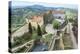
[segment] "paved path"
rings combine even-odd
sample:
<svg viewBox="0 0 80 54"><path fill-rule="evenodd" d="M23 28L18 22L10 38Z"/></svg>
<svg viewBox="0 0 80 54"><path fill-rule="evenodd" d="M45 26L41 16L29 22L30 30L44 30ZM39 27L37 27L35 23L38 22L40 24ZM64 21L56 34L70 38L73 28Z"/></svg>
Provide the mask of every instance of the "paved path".
<svg viewBox="0 0 80 54"><path fill-rule="evenodd" d="M72 30L72 26L70 22L69 25L70 29L69 27L70 31L70 35L73 43L73 47L74 49L78 48L78 46L76 42L76 38L75 37Z"/></svg>

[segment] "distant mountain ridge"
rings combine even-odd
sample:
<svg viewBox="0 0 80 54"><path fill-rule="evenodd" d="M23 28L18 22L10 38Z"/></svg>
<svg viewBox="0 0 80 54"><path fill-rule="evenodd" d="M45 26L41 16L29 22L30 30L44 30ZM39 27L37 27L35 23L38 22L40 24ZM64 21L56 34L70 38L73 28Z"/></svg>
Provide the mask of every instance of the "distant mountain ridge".
<svg viewBox="0 0 80 54"><path fill-rule="evenodd" d="M16 6L14 7L13 5L13 8L27 8L38 9L59 9L57 8L62 9L64 9L64 7L48 7L40 5L32 5L28 6Z"/></svg>
<svg viewBox="0 0 80 54"><path fill-rule="evenodd" d="M35 5L23 6L12 6L12 8L24 8L37 9L42 10L42 9L46 10L50 10L61 9L73 9L73 8L61 7L56 7L52 6L54 7L51 7L47 6L49 7L45 6L36 4ZM75 8L74 10L79 10Z"/></svg>

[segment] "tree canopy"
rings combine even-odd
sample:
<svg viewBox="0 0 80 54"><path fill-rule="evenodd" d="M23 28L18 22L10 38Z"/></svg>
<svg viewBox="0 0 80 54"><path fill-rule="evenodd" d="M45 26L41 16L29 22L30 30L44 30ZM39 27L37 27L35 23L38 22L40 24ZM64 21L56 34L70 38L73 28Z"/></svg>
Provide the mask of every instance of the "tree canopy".
<svg viewBox="0 0 80 54"><path fill-rule="evenodd" d="M60 25L60 22L56 20L53 20L52 25L53 23L53 28L55 29L59 29Z"/></svg>

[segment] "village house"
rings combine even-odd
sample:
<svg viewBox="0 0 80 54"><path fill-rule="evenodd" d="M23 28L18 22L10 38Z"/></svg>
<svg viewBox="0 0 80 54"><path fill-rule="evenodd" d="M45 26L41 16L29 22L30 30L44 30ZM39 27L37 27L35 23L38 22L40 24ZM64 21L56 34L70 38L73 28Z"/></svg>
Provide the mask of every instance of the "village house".
<svg viewBox="0 0 80 54"><path fill-rule="evenodd" d="M54 19L58 20L61 24L66 20L64 20L65 18L65 11L63 10L51 10L46 12L47 17L46 20L47 18L47 23L51 22L51 24Z"/></svg>
<svg viewBox="0 0 80 54"><path fill-rule="evenodd" d="M43 24L43 16L40 15L36 16L37 15L31 17L33 18L30 19L26 19L26 22L29 23L30 22L32 26L37 28L37 24L39 24L41 27Z"/></svg>

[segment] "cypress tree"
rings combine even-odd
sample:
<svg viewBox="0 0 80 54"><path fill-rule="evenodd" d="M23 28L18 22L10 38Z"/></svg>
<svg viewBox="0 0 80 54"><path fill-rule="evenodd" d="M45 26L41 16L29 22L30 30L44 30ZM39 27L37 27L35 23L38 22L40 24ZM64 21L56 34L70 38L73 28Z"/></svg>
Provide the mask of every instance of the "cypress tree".
<svg viewBox="0 0 80 54"><path fill-rule="evenodd" d="M30 33L32 34L32 26L30 22L29 23L29 28L28 26L29 32Z"/></svg>
<svg viewBox="0 0 80 54"><path fill-rule="evenodd" d="M37 32L38 36L42 36L42 32L40 26L41 25L38 25Z"/></svg>

